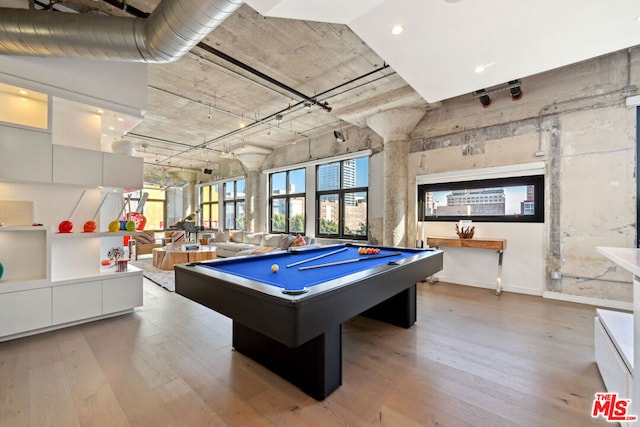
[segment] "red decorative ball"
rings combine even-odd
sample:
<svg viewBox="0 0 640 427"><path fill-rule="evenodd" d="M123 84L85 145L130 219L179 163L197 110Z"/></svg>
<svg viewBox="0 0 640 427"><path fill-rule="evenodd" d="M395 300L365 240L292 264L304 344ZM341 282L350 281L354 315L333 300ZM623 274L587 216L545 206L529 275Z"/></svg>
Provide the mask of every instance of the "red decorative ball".
<svg viewBox="0 0 640 427"><path fill-rule="evenodd" d="M62 233L71 233L71 232L73 228L73 224L71 221L65 220L66 221L62 221L59 225L59 232Z"/></svg>

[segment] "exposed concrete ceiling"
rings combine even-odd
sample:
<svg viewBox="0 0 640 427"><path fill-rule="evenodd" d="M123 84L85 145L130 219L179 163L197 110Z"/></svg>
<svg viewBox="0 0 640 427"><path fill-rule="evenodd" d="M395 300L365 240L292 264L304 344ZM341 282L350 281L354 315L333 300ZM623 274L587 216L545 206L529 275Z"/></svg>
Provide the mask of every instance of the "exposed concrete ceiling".
<svg viewBox="0 0 640 427"><path fill-rule="evenodd" d="M143 121L127 135L148 164L197 169L246 153L264 153L287 144L317 139L352 124L363 126L365 115L374 113L381 103L399 106L408 103L437 108L439 101L613 51L640 44L640 4L631 0L604 1L552 0L515 4L505 0L431 0L323 0L250 0L205 38L202 42L294 89L296 94L245 70L198 46L174 63L149 65L148 88L148 110ZM99 0L62 0L55 5L65 10L126 16L130 14ZM128 0L126 4L145 12L153 12L159 0ZM0 0L0 7L28 7L28 0ZM404 31L398 38L390 35L391 24L404 25ZM248 5L268 14L307 19L303 20L262 16ZM305 108L305 100L301 94L322 104ZM484 73L473 73L478 64L487 66Z"/></svg>

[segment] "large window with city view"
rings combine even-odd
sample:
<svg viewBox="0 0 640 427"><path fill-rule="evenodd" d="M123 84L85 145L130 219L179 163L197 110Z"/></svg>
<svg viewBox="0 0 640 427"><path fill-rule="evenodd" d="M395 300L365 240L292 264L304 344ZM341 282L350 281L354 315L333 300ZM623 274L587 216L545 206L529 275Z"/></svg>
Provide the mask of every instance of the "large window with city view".
<svg viewBox="0 0 640 427"><path fill-rule="evenodd" d="M352 239L367 239L368 232L368 157L357 158L324 164L317 166L316 203L316 234L320 237L347 238Z"/></svg>
<svg viewBox="0 0 640 427"><path fill-rule="evenodd" d="M130 193L132 210L140 212L146 220L144 229L158 231L164 230L166 226L166 194L164 189L159 186L149 185L145 185L143 190L135 191ZM144 193L148 193L148 197L141 207L140 202Z"/></svg>
<svg viewBox="0 0 640 427"><path fill-rule="evenodd" d="M245 182L244 178L239 180L224 182L224 207L225 229L230 230L246 230L245 217Z"/></svg>
<svg viewBox="0 0 640 427"><path fill-rule="evenodd" d="M306 170L303 168L283 172L273 173L269 175L270 198L270 232L275 233L296 233L305 234L305 205L306 201L305 192L306 178L305 176Z"/></svg>
<svg viewBox="0 0 640 427"><path fill-rule="evenodd" d="M544 222L544 175L539 175L531 176L504 178L436 184L426 184L418 186L419 218L425 221L457 221L463 219L469 219L473 221L496 222Z"/></svg>
<svg viewBox="0 0 640 427"><path fill-rule="evenodd" d="M219 184L213 184L211 185L205 185L200 187L199 191L201 228L208 230L219 230L219 191L218 193Z"/></svg>

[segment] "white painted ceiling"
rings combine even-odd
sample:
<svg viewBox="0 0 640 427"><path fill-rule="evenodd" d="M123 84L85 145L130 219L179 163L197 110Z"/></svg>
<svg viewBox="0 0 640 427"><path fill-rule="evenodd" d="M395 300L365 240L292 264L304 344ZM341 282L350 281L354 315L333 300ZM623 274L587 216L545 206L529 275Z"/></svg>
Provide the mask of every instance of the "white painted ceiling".
<svg viewBox="0 0 640 427"><path fill-rule="evenodd" d="M245 0L249 5L265 16L341 23L347 25L411 85L427 102L431 103L507 82L640 44L640 1L634 0L348 0ZM398 37L390 34L394 25L401 25L404 30ZM485 72L475 73L476 67L485 67Z"/></svg>

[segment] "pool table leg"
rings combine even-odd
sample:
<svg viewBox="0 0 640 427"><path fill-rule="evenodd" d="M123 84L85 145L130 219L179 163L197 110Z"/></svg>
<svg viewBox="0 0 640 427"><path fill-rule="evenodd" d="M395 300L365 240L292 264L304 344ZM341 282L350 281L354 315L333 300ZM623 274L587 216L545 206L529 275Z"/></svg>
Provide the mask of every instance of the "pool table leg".
<svg viewBox="0 0 640 427"><path fill-rule="evenodd" d="M342 325L340 324L328 330L323 334L295 348L289 347L248 327L233 321L233 346L235 350L251 358L300 388L306 393L317 400L322 400L340 386L342 381Z"/></svg>
<svg viewBox="0 0 640 427"><path fill-rule="evenodd" d="M361 315L388 323L397 326L407 328L411 327L416 321L417 317L416 296L416 284L395 295L362 313Z"/></svg>

